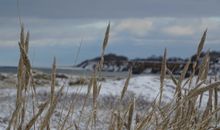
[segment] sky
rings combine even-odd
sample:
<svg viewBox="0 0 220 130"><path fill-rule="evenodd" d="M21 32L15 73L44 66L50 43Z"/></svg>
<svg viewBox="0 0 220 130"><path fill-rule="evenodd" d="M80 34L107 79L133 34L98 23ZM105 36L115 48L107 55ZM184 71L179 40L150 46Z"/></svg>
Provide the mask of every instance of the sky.
<svg viewBox="0 0 220 130"><path fill-rule="evenodd" d="M111 25L109 43L105 53L114 53L132 58L145 58L154 55L159 56L163 54L164 48L167 48L169 57L180 57L185 58L193 55L196 51L197 46L204 30L208 29L207 38L204 51L211 50L220 51L220 17L219 0L130 0L43 0L19 0L17 5L17 0L0 0L0 66L16 66L18 63L19 55L18 44L20 28L18 17L19 15L25 26L25 30L30 32L30 48L29 57L33 66L40 67L50 67L54 56L56 57L58 66L70 66L87 59L93 58L100 55L104 34L109 21ZM79 55L76 63L74 63L80 43L82 43Z"/></svg>

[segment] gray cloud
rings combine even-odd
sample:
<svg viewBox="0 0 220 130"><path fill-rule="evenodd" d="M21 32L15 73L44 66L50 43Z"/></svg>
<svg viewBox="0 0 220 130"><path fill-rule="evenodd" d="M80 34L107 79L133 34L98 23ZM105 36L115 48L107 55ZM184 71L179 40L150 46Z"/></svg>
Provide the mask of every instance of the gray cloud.
<svg viewBox="0 0 220 130"><path fill-rule="evenodd" d="M220 26L220 18L193 18L189 19L179 18L159 18L139 18L115 19L111 21L111 36L110 38L111 44L142 44L147 42L149 44L156 43L160 44L164 42L171 42L177 45L183 43L197 43L197 41L200 37L203 31L208 27L208 37L207 39L209 44L215 44L219 43L220 39L218 35L220 32L219 30ZM66 19L60 19L56 20L52 19L27 18L24 19L25 23L25 27L30 30L31 36L31 44L35 46L58 45L56 44L65 45L78 45L81 40L89 44L101 44L105 30L108 20L98 20ZM17 42L19 33L19 29L18 20L14 18L0 18L1 23L0 24L0 46L17 46ZM131 41L128 43L124 42L124 38Z"/></svg>
<svg viewBox="0 0 220 130"><path fill-rule="evenodd" d="M19 0L20 2L21 15L24 17L34 17L57 18L102 18L109 19L116 18L139 17L211 17L220 16L219 6L220 2L219 0ZM18 15L17 11L16 0L13 1L9 0L2 0L0 3L0 17L14 17Z"/></svg>
<svg viewBox="0 0 220 130"><path fill-rule="evenodd" d="M133 0L19 0L21 12L22 20L25 24L26 29L30 30L31 35L30 42L30 52L31 58L35 59L35 65L40 66L50 65L52 57L56 56L61 63L65 65L70 65L74 62L68 59L74 58L75 50L83 38L84 42L80 55L82 60L99 55L101 45L104 35L105 29L109 19L111 22L111 29L109 46L105 51L125 55L131 58L140 57L146 57L155 54L161 55L166 46L169 51L169 56L190 56L195 50L203 31L208 27L208 34L206 48L210 48L216 50L220 50L220 40L219 36L220 32L220 12L219 10L220 0ZM0 61L4 61L5 65L17 65L18 53L17 43L19 38L19 26L16 0L1 0L0 3Z"/></svg>

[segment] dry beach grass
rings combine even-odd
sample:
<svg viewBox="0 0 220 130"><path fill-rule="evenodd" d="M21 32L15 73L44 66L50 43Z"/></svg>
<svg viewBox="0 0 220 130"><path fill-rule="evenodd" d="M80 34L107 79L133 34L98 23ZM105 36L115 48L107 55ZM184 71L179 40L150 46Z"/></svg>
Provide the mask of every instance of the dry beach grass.
<svg viewBox="0 0 220 130"><path fill-rule="evenodd" d="M195 62L193 62L193 70L189 78L185 79L185 75L189 68L190 61L186 64L179 78L176 78L166 66L166 60L167 50L165 49L164 55L161 68L160 85L160 92L155 100L151 103L147 103L149 107L142 108L142 112L137 109L137 105L140 101L131 96L129 100L125 100L132 72L130 68L129 74L121 91L121 95L112 100L111 108L105 110L109 113L103 116L108 120L104 127L100 128L97 121L101 120L103 115L100 115L99 112L101 105L98 100L100 91L102 88L102 84L97 79L97 75L101 75L101 71L103 66L105 50L108 44L110 29L110 24L108 24L103 43L101 53L101 59L99 63L97 63L96 68L88 84L87 92L84 96L77 95L77 94L67 101L63 101L61 114L59 117L59 121L51 127L53 116L56 112L58 102L66 93L62 91L65 85L57 87L56 84L56 60L54 57L54 62L52 66L51 79L51 88L49 96L43 102L39 102L36 97L37 95L35 90L34 79L32 73L31 65L28 57L29 39L29 33L25 34L24 28L22 25L19 44L20 52L20 58L18 66L17 81L16 90L17 88L17 94L15 108L8 123L7 130L15 129L21 130L40 129L40 130L53 128L60 130L65 130L72 129L76 130L87 129L92 129L125 130L139 130L148 129L165 130L169 129L174 130L202 130L211 129L215 130L220 129L220 118L219 114L220 106L218 102L218 92L220 89L220 81L216 80L216 81L209 82L208 78L209 60L209 51L203 59L201 64L198 63L201 52L202 52L206 37L207 29L203 34L197 50L197 57ZM163 96L164 82L168 76L170 77L175 85L175 93L171 102L163 102ZM202 107L203 95L208 93L208 100L206 105ZM28 104L32 108L31 113L33 115L27 114ZM194 75L196 71L199 71L198 75ZM74 113L79 113L78 116L74 116ZM79 100L81 104L77 103Z"/></svg>

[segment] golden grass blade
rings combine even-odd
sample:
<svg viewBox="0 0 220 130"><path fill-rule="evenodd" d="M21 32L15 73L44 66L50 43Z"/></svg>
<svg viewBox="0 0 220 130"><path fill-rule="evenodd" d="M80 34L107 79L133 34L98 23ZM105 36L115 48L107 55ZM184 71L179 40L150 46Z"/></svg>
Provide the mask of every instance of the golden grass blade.
<svg viewBox="0 0 220 130"><path fill-rule="evenodd" d="M20 109L22 104L19 102L18 104L16 101L16 108L13 112L12 116L8 124L7 130L11 130L11 127L14 125L12 125L15 121L17 117L18 113L19 115L19 111Z"/></svg>
<svg viewBox="0 0 220 130"><path fill-rule="evenodd" d="M189 99L193 97L195 97L202 94L203 93L207 91L211 90L215 88L219 88L220 86L220 81L219 81L217 82L216 82L201 88L196 88L191 90L186 98Z"/></svg>
<svg viewBox="0 0 220 130"><path fill-rule="evenodd" d="M102 49L101 58L100 62L98 66L99 69L102 69L104 61L104 53L108 43L110 30L110 23L109 23L106 30L104 39Z"/></svg>
<svg viewBox="0 0 220 130"><path fill-rule="evenodd" d="M114 130L115 126L115 120L114 122L115 118L114 120L115 115L114 117L114 112L112 112L110 117L110 121L108 122L110 122L108 128L108 130Z"/></svg>
<svg viewBox="0 0 220 130"><path fill-rule="evenodd" d="M116 118L117 122L117 130L122 130L123 128L123 122L121 118L121 114L119 110L118 109L117 113L115 113Z"/></svg>
<svg viewBox="0 0 220 130"><path fill-rule="evenodd" d="M215 111L218 107L218 91L215 87L214 89L214 109ZM218 118L218 113L215 114L216 122Z"/></svg>
<svg viewBox="0 0 220 130"><path fill-rule="evenodd" d="M135 118L135 123L137 127L137 124L139 124L141 120L140 117L140 115L137 111Z"/></svg>
<svg viewBox="0 0 220 130"><path fill-rule="evenodd" d="M152 110L148 115L147 114L145 118L144 116L144 119L137 125L136 130L140 130L144 129L144 128L149 122L152 118L154 113Z"/></svg>
<svg viewBox="0 0 220 130"><path fill-rule="evenodd" d="M120 99L122 100L125 94L125 93L127 90L129 83L132 73L132 69L129 69L129 73L124 85L123 89L121 93L121 98Z"/></svg>
<svg viewBox="0 0 220 130"><path fill-rule="evenodd" d="M207 28L204 32L199 44L198 48L197 49L197 61L199 58L201 53L204 46L204 45L206 38L207 32Z"/></svg>
<svg viewBox="0 0 220 130"><path fill-rule="evenodd" d="M191 88L192 82L192 80L195 75L196 70L197 68L196 69L198 62L198 61L200 57L202 50L204 46L205 41L207 32L207 28L204 32L199 44L197 50L196 59L194 63L193 64L193 68L192 73L190 77L189 88Z"/></svg>
<svg viewBox="0 0 220 130"><path fill-rule="evenodd" d="M106 30L104 39L103 44L103 45L102 49L105 50L107 46L109 38L110 28L110 24L109 22Z"/></svg>
<svg viewBox="0 0 220 130"><path fill-rule="evenodd" d="M97 115L97 99L98 95L99 91L98 93L99 90L98 91L99 88L98 87L97 78L96 80L96 76L94 73L93 80L93 113L92 111L93 119L92 117L94 126L96 125Z"/></svg>
<svg viewBox="0 0 220 130"><path fill-rule="evenodd" d="M209 53L208 51L203 59L201 64L200 67L197 80L196 82L198 83L200 80L205 80L207 77L207 73L208 75L207 71L209 70L206 70L210 68L208 68L209 66Z"/></svg>
<svg viewBox="0 0 220 130"><path fill-rule="evenodd" d="M52 104L51 102L48 110L49 111L47 111L45 116L43 120L40 125L40 130L44 130L44 128L46 128L49 124L51 117L54 112L55 109L58 102L58 97L59 99L60 94L63 90L64 87L61 87L59 91L58 91L56 96L54 98L52 102Z"/></svg>
<svg viewBox="0 0 220 130"><path fill-rule="evenodd" d="M199 103L199 107L201 107L203 97L203 93L201 93L200 96Z"/></svg>
<svg viewBox="0 0 220 130"><path fill-rule="evenodd" d="M168 128L169 123L170 119L171 118L168 118L163 121L164 122L161 128L161 130L167 130Z"/></svg>
<svg viewBox="0 0 220 130"><path fill-rule="evenodd" d="M182 93L182 83L185 77L188 70L189 66L191 62L190 59L184 67L182 72L178 81L178 84L176 86L175 94L177 94L177 101L181 99Z"/></svg>
<svg viewBox="0 0 220 130"><path fill-rule="evenodd" d="M206 108L203 114L202 119L203 121L209 114L210 112L211 114L212 108L212 99L213 93L213 89L209 90L209 96Z"/></svg>
<svg viewBox="0 0 220 130"><path fill-rule="evenodd" d="M98 95L98 87L97 80L94 75L93 80L93 104L96 104L96 99Z"/></svg>
<svg viewBox="0 0 220 130"><path fill-rule="evenodd" d="M72 101L68 109L68 111L65 117L64 116L64 120L63 123L59 126L61 126L60 129L60 130L64 130L65 126L67 123L68 118L72 115L70 114L73 113L74 109L74 104ZM74 124L75 128L79 128L75 126L77 126L74 121Z"/></svg>
<svg viewBox="0 0 220 130"><path fill-rule="evenodd" d="M31 67L25 48L25 43L26 41L28 45L28 40L29 35L25 38L24 30L24 26L22 25L21 24L20 40L19 44L20 52L19 64L18 66L17 81L18 81L16 85L17 88L16 103L15 109L9 122L9 124L7 128L7 130L10 130L12 126L13 127L20 130L21 129L23 128L24 120L25 122L26 104L26 94L28 85L30 80L31 74ZM26 47L28 50L28 46ZM24 40L26 39L27 41Z"/></svg>
<svg viewBox="0 0 220 130"><path fill-rule="evenodd" d="M100 83L97 89L97 95L99 95L102 87L102 83L101 85Z"/></svg>
<svg viewBox="0 0 220 130"><path fill-rule="evenodd" d="M25 51L25 50L21 44L21 42L19 45L22 59L23 61L24 66L25 64L26 70L30 76L31 72L31 65L28 57Z"/></svg>
<svg viewBox="0 0 220 130"><path fill-rule="evenodd" d="M77 125L74 121L74 124L75 130L79 130L79 126L77 126Z"/></svg>
<svg viewBox="0 0 220 130"><path fill-rule="evenodd" d="M53 101L55 89L56 79L56 58L54 57L52 68L51 77L51 97L50 98L52 104Z"/></svg>
<svg viewBox="0 0 220 130"><path fill-rule="evenodd" d="M167 71L171 78L171 79L176 86L177 86L178 82L177 80L170 70L167 68Z"/></svg>
<svg viewBox="0 0 220 130"><path fill-rule="evenodd" d="M180 87L181 85L181 84L184 79L189 68L189 66L191 62L190 59L184 67L182 72L180 76L179 83Z"/></svg>
<svg viewBox="0 0 220 130"><path fill-rule="evenodd" d="M80 113L79 119L78 122L78 127L79 125L79 124L81 121L82 116L87 102L87 100L89 97L92 87L94 78L91 78L87 89L87 93L85 98L84 99L83 105L81 110Z"/></svg>
<svg viewBox="0 0 220 130"><path fill-rule="evenodd" d="M23 48L25 45L25 36L24 29L24 25L22 23L21 27L20 38L20 42Z"/></svg>
<svg viewBox="0 0 220 130"><path fill-rule="evenodd" d="M199 121L196 125L195 123L195 128L198 128L195 130L201 130L205 129L205 126L206 128L208 124L213 116L214 115L218 112L220 111L220 106L219 108L210 113L205 119L200 122ZM217 128L213 130L219 130Z"/></svg>
<svg viewBox="0 0 220 130"><path fill-rule="evenodd" d="M83 104L80 114L78 124L79 126L80 120L81 122L82 113L84 110L85 106L87 102L87 100L89 97L92 87L94 78L91 78L87 88L86 98L85 96Z"/></svg>
<svg viewBox="0 0 220 130"><path fill-rule="evenodd" d="M28 55L29 49L29 39L30 35L29 32L27 32L24 46L25 46L25 51Z"/></svg>
<svg viewBox="0 0 220 130"><path fill-rule="evenodd" d="M163 57L161 69L160 80L160 91L159 104L161 104L162 96L163 96L163 92L164 80L166 76L166 59L167 55L166 57L167 53L167 49L165 48L164 52L164 56Z"/></svg>
<svg viewBox="0 0 220 130"><path fill-rule="evenodd" d="M130 102L128 114L128 130L131 130L132 122L134 109L134 100L131 104Z"/></svg>
<svg viewBox="0 0 220 130"><path fill-rule="evenodd" d="M55 78L56 72L56 61L54 57L53 67L52 70L51 79L52 77L51 81L52 79L51 87L51 91L50 104L49 108L43 120L43 122L41 122L40 129L41 130L42 130L47 127L48 128L50 123L50 119L56 107L58 101L58 97L61 95L59 95L62 91L64 87L64 86L61 87L59 91L58 90L56 97L54 93L55 91L55 82L56 78L55 80L56 76Z"/></svg>
<svg viewBox="0 0 220 130"><path fill-rule="evenodd" d="M22 109L21 109L20 118L22 118L20 119L20 124L19 124L18 130L22 130L23 129L24 121L25 120L25 114L26 114L26 101L25 101L25 98L23 99L23 101L22 101ZM24 96L25 97L25 96Z"/></svg>
<svg viewBox="0 0 220 130"><path fill-rule="evenodd" d="M25 128L25 130L30 130L34 124L37 120L38 118L43 112L49 103L49 100L39 106L39 109L36 115L35 114L32 118L27 124Z"/></svg>

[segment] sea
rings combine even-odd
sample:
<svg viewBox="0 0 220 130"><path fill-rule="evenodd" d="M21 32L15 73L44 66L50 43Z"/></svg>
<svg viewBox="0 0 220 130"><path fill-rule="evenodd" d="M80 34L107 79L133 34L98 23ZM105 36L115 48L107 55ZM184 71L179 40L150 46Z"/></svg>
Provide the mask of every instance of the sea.
<svg viewBox="0 0 220 130"><path fill-rule="evenodd" d="M91 76L93 73L93 71L80 68L74 67L59 67L56 69L57 73L64 74L72 75L83 76ZM101 74L103 77L126 77L128 76L128 72L109 72L105 71L101 72ZM17 72L17 67L13 66L0 66L0 73L9 73L16 74ZM36 70L46 73L50 74L51 72L51 68L41 67L34 67L31 69Z"/></svg>

